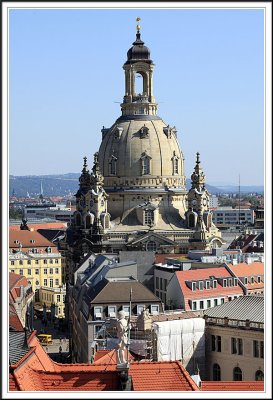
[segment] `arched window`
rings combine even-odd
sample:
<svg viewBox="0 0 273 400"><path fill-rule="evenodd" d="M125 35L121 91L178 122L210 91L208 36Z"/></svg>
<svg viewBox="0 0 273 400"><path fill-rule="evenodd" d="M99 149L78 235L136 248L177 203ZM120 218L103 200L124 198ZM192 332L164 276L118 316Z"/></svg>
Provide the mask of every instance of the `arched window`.
<svg viewBox="0 0 273 400"><path fill-rule="evenodd" d="M150 174L150 162L151 158L147 156L143 156L141 160L142 160L142 175L145 175Z"/></svg>
<svg viewBox="0 0 273 400"><path fill-rule="evenodd" d="M144 224L147 225L152 225L154 222L154 211L152 210L145 210L144 213Z"/></svg>
<svg viewBox="0 0 273 400"><path fill-rule="evenodd" d="M236 381L242 381L242 371L239 367L235 367L233 370L233 380Z"/></svg>
<svg viewBox="0 0 273 400"><path fill-rule="evenodd" d="M109 162L109 174L112 175L116 175L117 173L117 158L113 156L112 156Z"/></svg>
<svg viewBox="0 0 273 400"><path fill-rule="evenodd" d="M259 370L257 370L255 374L255 380L258 381L264 381L264 375L263 371Z"/></svg>
<svg viewBox="0 0 273 400"><path fill-rule="evenodd" d="M221 381L221 369L219 365L218 364L214 364L213 367L213 380L216 381Z"/></svg>
<svg viewBox="0 0 273 400"><path fill-rule="evenodd" d="M157 247L156 242L152 241L148 241L146 247L147 251L156 251Z"/></svg>
<svg viewBox="0 0 273 400"><path fill-rule="evenodd" d="M75 215L75 220L76 226L80 226L82 221L81 220L81 215L82 214L78 213Z"/></svg>

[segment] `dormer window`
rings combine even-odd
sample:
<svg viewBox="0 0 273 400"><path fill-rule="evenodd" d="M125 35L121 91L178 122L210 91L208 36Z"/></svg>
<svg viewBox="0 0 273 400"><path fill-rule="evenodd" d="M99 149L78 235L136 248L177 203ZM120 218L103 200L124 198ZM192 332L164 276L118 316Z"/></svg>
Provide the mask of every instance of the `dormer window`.
<svg viewBox="0 0 273 400"><path fill-rule="evenodd" d="M196 289L196 282L192 282L192 290L195 291Z"/></svg>
<svg viewBox="0 0 273 400"><path fill-rule="evenodd" d="M149 136L149 128L144 125L140 130L139 133L140 133L140 137L141 139L148 138Z"/></svg>
<svg viewBox="0 0 273 400"><path fill-rule="evenodd" d="M152 210L144 210L144 224L147 225L153 225L154 223L154 211Z"/></svg>
<svg viewBox="0 0 273 400"><path fill-rule="evenodd" d="M244 277L244 284L248 284L248 277Z"/></svg>
<svg viewBox="0 0 273 400"><path fill-rule="evenodd" d="M204 282L203 281L199 281L199 290L203 290L204 288Z"/></svg>
<svg viewBox="0 0 273 400"><path fill-rule="evenodd" d="M30 243L35 243L35 241L36 240L32 239L31 238Z"/></svg>
<svg viewBox="0 0 273 400"><path fill-rule="evenodd" d="M206 289L210 289L210 281L206 281Z"/></svg>
<svg viewBox="0 0 273 400"><path fill-rule="evenodd" d="M234 278L234 286L238 286L238 278Z"/></svg>
<svg viewBox="0 0 273 400"><path fill-rule="evenodd" d="M122 127L117 127L114 132L114 138L116 139L120 139L121 135L122 135L123 129Z"/></svg>
<svg viewBox="0 0 273 400"><path fill-rule="evenodd" d="M227 287L227 279L223 279L223 287Z"/></svg>
<svg viewBox="0 0 273 400"><path fill-rule="evenodd" d="M94 309L94 315L95 319L101 319L102 317L103 308L100 306L95 306Z"/></svg>
<svg viewBox="0 0 273 400"><path fill-rule="evenodd" d="M213 288L216 288L217 284L217 280L213 280Z"/></svg>

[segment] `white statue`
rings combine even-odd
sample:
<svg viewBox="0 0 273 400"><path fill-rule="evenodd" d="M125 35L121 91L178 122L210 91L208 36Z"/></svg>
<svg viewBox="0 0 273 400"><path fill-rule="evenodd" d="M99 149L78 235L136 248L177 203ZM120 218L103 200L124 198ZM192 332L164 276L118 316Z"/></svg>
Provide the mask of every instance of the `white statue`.
<svg viewBox="0 0 273 400"><path fill-rule="evenodd" d="M125 312L121 310L118 314L118 319L116 323L117 331L117 336L119 340L118 345L117 356L117 360L118 364L125 364L127 360L126 359L126 348L128 344L128 334L129 326L128 322L125 317Z"/></svg>

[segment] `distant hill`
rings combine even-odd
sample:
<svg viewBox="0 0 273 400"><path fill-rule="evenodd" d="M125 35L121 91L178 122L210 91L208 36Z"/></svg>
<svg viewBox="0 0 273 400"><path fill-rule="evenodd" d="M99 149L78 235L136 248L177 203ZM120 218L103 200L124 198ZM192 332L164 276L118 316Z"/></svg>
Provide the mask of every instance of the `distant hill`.
<svg viewBox="0 0 273 400"><path fill-rule="evenodd" d="M66 174L46 175L36 176L38 175L20 176L9 175L9 195L12 196L13 190L17 197L26 197L28 192L31 197L40 195L40 187L42 182L44 196L62 196L71 194L73 195L78 191L80 173L68 173ZM238 193L238 186L225 186L217 187L207 184L206 187L211 194L230 193ZM242 186L240 189L242 193L248 193L252 192L263 193L264 189L263 186ZM188 178L186 181L186 187L188 191L192 184Z"/></svg>

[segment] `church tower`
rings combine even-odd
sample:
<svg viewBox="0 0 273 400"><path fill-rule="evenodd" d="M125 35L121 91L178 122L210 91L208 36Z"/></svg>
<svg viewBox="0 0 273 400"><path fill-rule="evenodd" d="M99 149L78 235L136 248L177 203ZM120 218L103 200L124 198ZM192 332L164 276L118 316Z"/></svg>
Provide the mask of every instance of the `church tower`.
<svg viewBox="0 0 273 400"><path fill-rule="evenodd" d="M212 220L212 214L209 208L209 193L205 186L205 176L200 160L200 155L197 151L196 158L196 164L193 172L191 176L191 188L188 193L188 210L186 213L187 228L196 230L191 240L190 238L191 248L202 249L209 249L214 246L211 239L215 240L215 246L219 244L220 233L213 223Z"/></svg>

